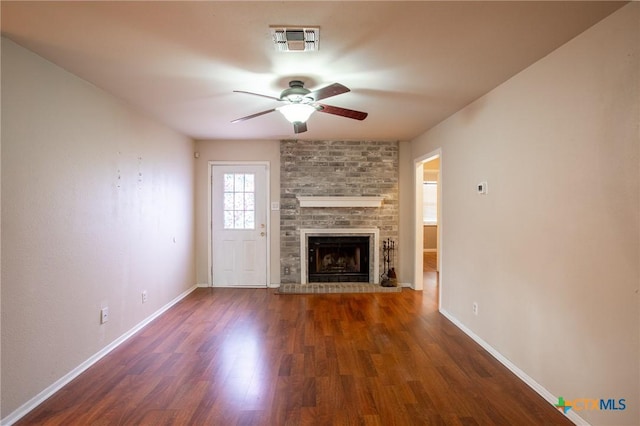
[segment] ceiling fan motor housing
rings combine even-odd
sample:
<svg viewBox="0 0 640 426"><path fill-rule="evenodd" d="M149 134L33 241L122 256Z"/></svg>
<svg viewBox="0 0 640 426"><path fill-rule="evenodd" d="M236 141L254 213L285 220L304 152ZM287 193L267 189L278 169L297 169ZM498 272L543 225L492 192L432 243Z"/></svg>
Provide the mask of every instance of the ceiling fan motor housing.
<svg viewBox="0 0 640 426"><path fill-rule="evenodd" d="M314 99L310 96L307 95L312 92L308 89L304 88L304 83L299 80L293 80L289 82L289 88L284 90L281 94L280 99L288 101L294 103L308 103L313 102Z"/></svg>

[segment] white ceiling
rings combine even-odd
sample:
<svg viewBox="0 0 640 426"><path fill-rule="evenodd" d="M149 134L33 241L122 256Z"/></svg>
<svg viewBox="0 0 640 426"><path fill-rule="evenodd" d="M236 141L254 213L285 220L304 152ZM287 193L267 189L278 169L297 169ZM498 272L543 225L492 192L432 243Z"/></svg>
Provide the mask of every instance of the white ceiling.
<svg viewBox="0 0 640 426"><path fill-rule="evenodd" d="M325 99L322 103L369 112L369 117L362 122L328 114L315 113L308 122L309 131L299 135L299 139L411 140L544 56L623 5L612 1L482 2L388 1L362 2L322 1L196 2L1 2L2 34L194 139L277 139L294 137L292 126L277 112L232 125L231 120L278 106L277 102L264 98L231 92L238 89L277 97L291 78L301 78L311 90L336 81L350 88L352 92ZM320 26L320 50L316 53L276 53L269 34L269 25Z"/></svg>

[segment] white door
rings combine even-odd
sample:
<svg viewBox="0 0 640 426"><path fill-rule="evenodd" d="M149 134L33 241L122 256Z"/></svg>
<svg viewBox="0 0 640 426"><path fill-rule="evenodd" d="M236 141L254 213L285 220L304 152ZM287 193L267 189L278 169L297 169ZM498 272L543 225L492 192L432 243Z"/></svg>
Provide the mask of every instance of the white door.
<svg viewBox="0 0 640 426"><path fill-rule="evenodd" d="M211 208L212 226L212 274L214 287L233 287L237 286L260 287L267 286L267 203L266 192L268 187L266 165L212 165L212 204Z"/></svg>

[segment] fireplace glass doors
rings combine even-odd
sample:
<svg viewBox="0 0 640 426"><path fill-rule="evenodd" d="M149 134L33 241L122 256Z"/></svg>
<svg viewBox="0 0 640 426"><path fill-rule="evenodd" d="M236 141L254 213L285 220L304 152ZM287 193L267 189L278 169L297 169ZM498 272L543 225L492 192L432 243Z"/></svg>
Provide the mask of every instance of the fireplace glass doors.
<svg viewBox="0 0 640 426"><path fill-rule="evenodd" d="M308 236L308 282L369 282L369 236Z"/></svg>

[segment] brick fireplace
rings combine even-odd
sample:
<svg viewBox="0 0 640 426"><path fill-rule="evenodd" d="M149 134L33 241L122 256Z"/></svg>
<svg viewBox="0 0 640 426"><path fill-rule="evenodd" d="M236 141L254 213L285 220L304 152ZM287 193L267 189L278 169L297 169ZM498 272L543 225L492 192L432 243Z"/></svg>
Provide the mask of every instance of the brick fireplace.
<svg viewBox="0 0 640 426"><path fill-rule="evenodd" d="M380 241L390 238L397 241L398 234L398 142L336 141L292 141L281 141L281 186L280 209L281 245L281 283L305 283L326 278L326 274L332 267L335 274L330 280L355 281L378 283L382 270ZM355 261L356 253L341 254L340 250L324 253L325 271L318 272L318 259L309 259L309 237L325 237L329 236L354 237L367 237L369 242L368 259ZM352 272L355 267L366 267L368 271ZM333 200L327 203L308 200ZM363 249L361 245L357 256L362 256Z"/></svg>

